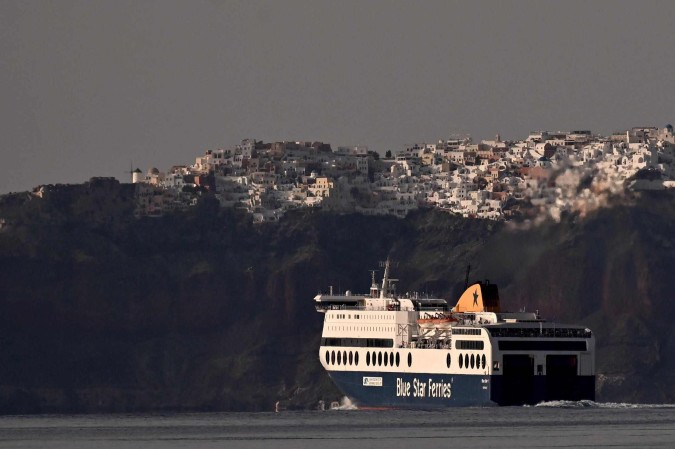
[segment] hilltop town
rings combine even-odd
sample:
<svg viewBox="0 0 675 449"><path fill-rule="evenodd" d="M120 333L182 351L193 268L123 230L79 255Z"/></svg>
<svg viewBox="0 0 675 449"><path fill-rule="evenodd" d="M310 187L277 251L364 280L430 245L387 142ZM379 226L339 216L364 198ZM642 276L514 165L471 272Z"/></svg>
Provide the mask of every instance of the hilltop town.
<svg viewBox="0 0 675 449"><path fill-rule="evenodd" d="M319 207L332 211L403 217L410 211L422 207L434 207L460 216L496 220L549 218L558 221L566 213L585 214L628 190L665 189L675 187L675 139L672 125L663 128L637 127L607 136L596 135L587 130L564 132L532 132L525 140L505 141L499 137L475 143L468 137L413 144L393 154L389 151L383 156L362 146L332 148L327 142L287 141L268 143L248 138L232 148L209 150L196 158L194 164L175 166L162 173L154 167L144 173L138 168L131 173L135 186L136 216L158 216L195 205L202 195L211 194L225 207L245 209L255 222L276 221L292 208ZM52 187L42 185L33 192L41 196Z"/></svg>

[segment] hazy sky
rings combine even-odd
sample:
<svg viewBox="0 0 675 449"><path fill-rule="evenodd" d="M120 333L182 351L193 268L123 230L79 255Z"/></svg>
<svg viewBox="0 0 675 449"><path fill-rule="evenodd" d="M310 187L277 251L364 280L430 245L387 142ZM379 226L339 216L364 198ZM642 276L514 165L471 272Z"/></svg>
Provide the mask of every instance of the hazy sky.
<svg viewBox="0 0 675 449"><path fill-rule="evenodd" d="M640 125L662 126L675 120L673 96L675 33L675 2L567 1L422 2L414 1L129 1L0 1L0 193L29 189L42 183L81 182L92 176L113 176L127 181L130 162L143 169L190 163L207 149L233 146L245 137L272 140L322 140L334 146L364 144L377 151L397 150L407 143L438 140L454 133L469 133L476 139L493 137L498 131L505 138L524 138L531 129L588 129L603 133Z"/></svg>

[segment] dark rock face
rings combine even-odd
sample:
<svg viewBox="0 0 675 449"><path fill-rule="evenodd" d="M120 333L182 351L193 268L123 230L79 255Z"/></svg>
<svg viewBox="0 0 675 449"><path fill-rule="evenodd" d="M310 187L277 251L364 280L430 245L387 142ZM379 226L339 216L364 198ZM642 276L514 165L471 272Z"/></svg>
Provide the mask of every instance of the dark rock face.
<svg viewBox="0 0 675 449"><path fill-rule="evenodd" d="M271 410L277 400L290 407L305 408L340 397L317 361L322 316L314 311L311 299L321 289L368 291L370 270L389 255L398 262L399 292L423 291L455 300L461 292L467 263L472 265L472 279L489 279L500 284L503 309L538 309L545 318L589 325L597 335L598 399L604 401L674 402L673 384L675 340L670 331L674 316L675 202L669 192L640 197L634 205L601 210L583 220L572 219L519 232L499 223L458 218L432 211L420 211L403 220L326 213L306 210L290 214L279 223L253 226L248 216L219 208L207 198L190 212L151 219L133 219L133 190L123 184L113 191L87 186L57 192L44 199L19 195L0 197L0 216L8 223L0 232L0 413L184 410Z"/></svg>

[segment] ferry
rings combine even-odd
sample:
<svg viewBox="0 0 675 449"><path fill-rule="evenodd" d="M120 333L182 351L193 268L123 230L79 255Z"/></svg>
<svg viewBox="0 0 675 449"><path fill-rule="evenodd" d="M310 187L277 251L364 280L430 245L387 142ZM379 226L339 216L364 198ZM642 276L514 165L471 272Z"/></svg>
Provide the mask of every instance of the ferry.
<svg viewBox="0 0 675 449"><path fill-rule="evenodd" d="M545 321L535 312L501 312L498 287L488 281L470 284L453 307L442 298L424 298L417 294L395 295L395 281L389 277L391 265L388 260L384 264L384 275L380 285L376 284L374 270L369 294L357 294L347 291L343 294L320 293L314 297L316 310L324 314L324 320L319 357L323 366L339 389L360 408L442 408L458 406L522 405L557 400L595 400L595 340L592 331L584 326L568 325Z"/></svg>

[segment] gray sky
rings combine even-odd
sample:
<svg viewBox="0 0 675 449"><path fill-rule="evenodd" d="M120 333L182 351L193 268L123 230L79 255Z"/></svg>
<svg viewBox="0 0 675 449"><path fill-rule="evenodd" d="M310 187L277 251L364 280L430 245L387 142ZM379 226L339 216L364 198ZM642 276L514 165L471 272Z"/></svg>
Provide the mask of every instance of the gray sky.
<svg viewBox="0 0 675 449"><path fill-rule="evenodd" d="M377 151L396 150L410 142L435 141L455 133L469 133L476 139L493 137L498 131L504 138L521 139L532 129L588 129L603 133L640 125L662 126L675 120L673 96L675 33L675 2L575 1L466 2L334 1L125 1L0 1L0 193L29 189L42 183L81 182L92 176L113 176L127 181L130 162L143 169L189 163L206 150L231 146L248 137L266 140L322 140L334 146L364 144Z"/></svg>

